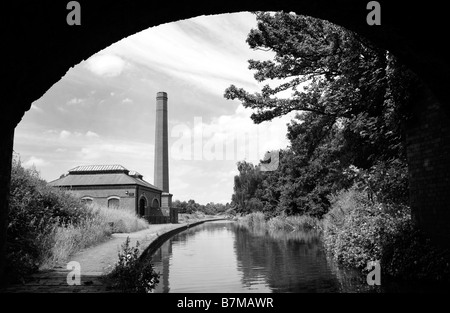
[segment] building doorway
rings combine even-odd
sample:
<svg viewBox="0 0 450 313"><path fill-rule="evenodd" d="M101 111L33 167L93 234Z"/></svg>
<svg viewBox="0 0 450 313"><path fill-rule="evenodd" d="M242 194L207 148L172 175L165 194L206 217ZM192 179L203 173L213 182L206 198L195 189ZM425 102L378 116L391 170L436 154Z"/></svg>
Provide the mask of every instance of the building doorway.
<svg viewBox="0 0 450 313"><path fill-rule="evenodd" d="M145 216L145 209L147 205L147 202L145 198L144 197L141 197L140 201L139 199L139 215L141 216Z"/></svg>

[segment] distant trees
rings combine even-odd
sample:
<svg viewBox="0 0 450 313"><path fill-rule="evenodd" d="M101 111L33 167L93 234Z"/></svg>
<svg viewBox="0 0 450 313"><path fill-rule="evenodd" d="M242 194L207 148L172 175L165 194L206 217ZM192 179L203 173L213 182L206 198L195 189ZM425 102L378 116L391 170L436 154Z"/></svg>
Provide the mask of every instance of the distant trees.
<svg viewBox="0 0 450 313"><path fill-rule="evenodd" d="M262 202L258 199L262 196L260 186L263 180L263 176L261 172L252 164L245 161L237 162L237 167L239 171L239 175L234 177L234 193L232 196L232 202L236 204L238 208L238 212L251 212L258 211L262 210Z"/></svg>
<svg viewBox="0 0 450 313"><path fill-rule="evenodd" d="M403 123L408 117L406 110L413 95L415 76L400 64L390 52L374 46L359 35L323 20L293 14L256 12L258 27L250 31L247 42L252 49L271 51L276 54L273 60L249 60L249 69L255 70L254 78L259 82L271 80L280 83L275 86L267 84L258 93L252 93L232 85L225 90L224 98L240 100L245 107L255 109L251 117L257 124L294 111L299 112L288 128L287 136L291 143L289 148L280 152L280 166L275 172L260 172L258 166L244 162L237 162L239 173L234 180L234 191L232 202L239 212L263 211L270 214L307 214L321 218L330 208L329 196L356 183L372 190L374 195L391 202L407 203L407 171L404 140ZM290 91L291 97L280 97L279 92ZM388 172L393 181L385 177Z"/></svg>
<svg viewBox="0 0 450 313"><path fill-rule="evenodd" d="M202 213L211 215L223 213L231 208L229 203L224 204L211 202L204 205L197 203L192 198L188 201L183 201L177 200L173 201L173 206L178 208L182 212L190 214L198 211Z"/></svg>

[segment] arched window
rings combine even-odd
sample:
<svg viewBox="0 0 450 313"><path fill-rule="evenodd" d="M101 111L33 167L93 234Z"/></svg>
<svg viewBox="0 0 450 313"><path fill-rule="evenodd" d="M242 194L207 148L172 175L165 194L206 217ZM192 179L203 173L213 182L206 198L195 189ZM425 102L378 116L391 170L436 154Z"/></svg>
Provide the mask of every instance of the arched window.
<svg viewBox="0 0 450 313"><path fill-rule="evenodd" d="M84 197L81 199L82 203L87 204L92 204L93 202L93 198L89 197Z"/></svg>
<svg viewBox="0 0 450 313"><path fill-rule="evenodd" d="M160 206L158 199L154 198L152 202L152 208L159 208Z"/></svg>
<svg viewBox="0 0 450 313"><path fill-rule="evenodd" d="M109 199L108 197L108 201L107 204L108 208L118 208L120 203L120 198L118 197L110 197Z"/></svg>

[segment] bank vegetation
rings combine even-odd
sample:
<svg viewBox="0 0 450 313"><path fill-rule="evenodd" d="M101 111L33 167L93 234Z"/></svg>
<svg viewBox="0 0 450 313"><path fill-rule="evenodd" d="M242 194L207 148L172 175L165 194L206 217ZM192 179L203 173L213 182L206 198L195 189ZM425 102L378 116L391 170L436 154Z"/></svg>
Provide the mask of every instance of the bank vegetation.
<svg viewBox="0 0 450 313"><path fill-rule="evenodd" d="M35 169L25 169L21 164L20 159L16 154L13 159L12 169L8 227L7 232L7 278L9 283L23 282L32 274L41 269L48 269L68 261L69 257L80 250L107 240L114 233L127 233L149 228L147 221L120 209L112 209L95 205L84 204L69 192L57 189L48 185Z"/></svg>
<svg viewBox="0 0 450 313"><path fill-rule="evenodd" d="M233 85L225 90L225 98L240 101L245 108L253 109L252 120L259 124L291 112L297 113L288 125L287 134L290 144L288 148L269 152L267 158L256 165L245 161L238 161L230 212L245 217L240 220L250 225L263 224L268 228L291 230L317 227L322 231L325 247L337 262L364 270L368 261L380 260L383 274L404 279L427 279L435 281L450 281L450 251L434 245L413 223L409 206L408 171L406 152L405 126L410 120L411 107L420 80L390 52L375 46L360 35L323 20L283 12L273 13L255 12L258 26L248 34L247 42L252 49L271 51L273 59L263 60L249 60L249 68L254 71L254 77L260 83L271 81L280 83L263 86L260 92L252 93ZM271 170L267 170L273 159L277 162Z"/></svg>

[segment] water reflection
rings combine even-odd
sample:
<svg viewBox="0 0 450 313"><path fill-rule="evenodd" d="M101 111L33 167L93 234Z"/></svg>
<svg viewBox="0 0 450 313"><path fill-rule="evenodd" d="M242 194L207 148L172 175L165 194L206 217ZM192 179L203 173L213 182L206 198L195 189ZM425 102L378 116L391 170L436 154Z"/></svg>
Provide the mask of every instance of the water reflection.
<svg viewBox="0 0 450 313"><path fill-rule="evenodd" d="M335 273L329 265L318 233L313 231L309 232L297 231L288 233L279 231L270 231L254 228L250 229L241 226L237 226L235 246L239 266L239 270L243 272L243 284L248 287L258 277L264 277L272 292L341 292L341 286ZM349 275L356 275L356 272L349 272Z"/></svg>
<svg viewBox="0 0 450 313"><path fill-rule="evenodd" d="M176 235L166 242L162 246L152 257L151 262L155 264L155 269L161 273L160 283L154 292L240 292L236 289L240 284L240 274L237 270L237 259L233 247L235 239L235 234L232 228L233 223L227 222L216 222L202 224Z"/></svg>
<svg viewBox="0 0 450 313"><path fill-rule="evenodd" d="M235 223L226 221L219 221L200 225L176 235L164 244L152 257L151 261L162 275L155 292L321 292L344 292L359 291L352 285L361 283L352 278L357 276L357 272L337 268L324 252L318 233L297 231L288 233L282 232L267 231L263 229L254 229L250 230Z"/></svg>

